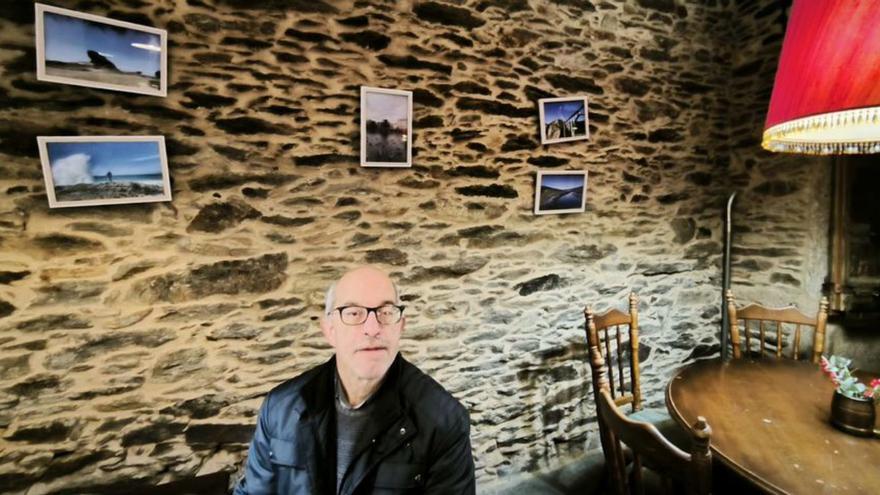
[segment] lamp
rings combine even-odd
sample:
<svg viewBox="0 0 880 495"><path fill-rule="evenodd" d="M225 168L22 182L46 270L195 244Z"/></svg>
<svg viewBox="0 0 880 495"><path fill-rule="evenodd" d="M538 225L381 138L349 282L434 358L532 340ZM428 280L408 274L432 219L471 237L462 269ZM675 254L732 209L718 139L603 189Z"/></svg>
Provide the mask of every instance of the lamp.
<svg viewBox="0 0 880 495"><path fill-rule="evenodd" d="M876 0L795 0L791 9L766 121L762 147L770 151L827 155L827 154L880 153L880 3Z"/></svg>

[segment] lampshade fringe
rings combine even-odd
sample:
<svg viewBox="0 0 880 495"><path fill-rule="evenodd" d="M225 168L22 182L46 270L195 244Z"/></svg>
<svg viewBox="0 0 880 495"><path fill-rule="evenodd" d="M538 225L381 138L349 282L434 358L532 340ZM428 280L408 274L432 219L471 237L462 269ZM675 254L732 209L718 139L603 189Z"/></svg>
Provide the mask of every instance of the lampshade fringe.
<svg viewBox="0 0 880 495"><path fill-rule="evenodd" d="M797 153L821 155L838 154L857 154L880 153L880 107L864 108L811 116L775 125L764 132L762 146L766 150L774 152ZM807 131L812 133L854 126L868 126L877 125L877 135L867 139L836 141L816 139L808 141L801 134Z"/></svg>

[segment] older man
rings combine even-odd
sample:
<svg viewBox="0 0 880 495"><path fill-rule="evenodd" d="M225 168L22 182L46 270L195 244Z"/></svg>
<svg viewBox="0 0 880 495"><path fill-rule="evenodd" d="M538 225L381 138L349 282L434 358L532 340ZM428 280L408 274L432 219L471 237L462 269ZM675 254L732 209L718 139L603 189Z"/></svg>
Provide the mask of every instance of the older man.
<svg viewBox="0 0 880 495"><path fill-rule="evenodd" d="M346 494L393 493L475 494L474 468L469 437L469 418L465 408L436 382L407 361L398 353L399 341L405 322L397 288L385 273L375 267L360 267L346 273L328 289L321 327L325 337L335 350L335 355L327 362L277 386L266 397L260 412L243 479L238 484L234 494Z"/></svg>

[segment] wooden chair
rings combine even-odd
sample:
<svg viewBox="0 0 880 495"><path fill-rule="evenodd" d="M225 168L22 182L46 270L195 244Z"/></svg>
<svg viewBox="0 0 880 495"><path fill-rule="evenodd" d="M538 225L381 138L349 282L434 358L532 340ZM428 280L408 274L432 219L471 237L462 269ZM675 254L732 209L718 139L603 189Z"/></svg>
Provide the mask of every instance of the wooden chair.
<svg viewBox="0 0 880 495"><path fill-rule="evenodd" d="M642 410L639 376L639 354L638 299L635 293L630 293L628 300L629 306L629 314L616 309L611 309L597 316L589 305L584 309L586 338L589 348L596 347L607 367L610 385L609 389L616 406L630 404L633 412ZM592 366L592 381L594 393L598 404L599 384L599 370Z"/></svg>
<svg viewBox="0 0 880 495"><path fill-rule="evenodd" d="M588 348L596 348L602 359L600 363L590 359L593 391L596 403L599 403L599 376L604 372L609 378L609 389L616 406L631 405L629 419L652 424L668 439L680 448L687 448L690 444L690 435L669 414L665 407L657 408L643 408L640 383L638 296L631 292L628 298L628 314L616 309L611 309L599 315L595 314L590 306L585 307L585 326Z"/></svg>
<svg viewBox="0 0 880 495"><path fill-rule="evenodd" d="M732 291L727 290L725 294L726 298L730 325L729 331L734 358L741 358L743 354L740 322L745 336L745 355L755 357L763 357L768 354L782 359L787 338L793 337L790 348L789 356L795 360L799 360L800 354L802 327L812 327L813 335L811 357L812 362L818 363L825 347L825 331L828 307L828 300L824 296L821 300L818 312L814 317L807 316L792 306L781 308L770 308L755 304L751 304L737 309ZM754 348L752 344L753 332L758 334L753 336L756 342Z"/></svg>
<svg viewBox="0 0 880 495"><path fill-rule="evenodd" d="M664 480L662 485L666 493L686 493L692 495L702 495L710 493L712 482L712 456L709 448L711 430L704 417L698 417L692 429L690 454L670 443L652 424L629 419L619 410L604 371L603 361L597 346L590 346L591 362L595 362L599 371L599 389L597 407L601 440L612 491L615 495L642 494L646 492L643 476L643 463ZM632 461L628 474L626 461L630 454ZM624 444L629 450L625 451Z"/></svg>

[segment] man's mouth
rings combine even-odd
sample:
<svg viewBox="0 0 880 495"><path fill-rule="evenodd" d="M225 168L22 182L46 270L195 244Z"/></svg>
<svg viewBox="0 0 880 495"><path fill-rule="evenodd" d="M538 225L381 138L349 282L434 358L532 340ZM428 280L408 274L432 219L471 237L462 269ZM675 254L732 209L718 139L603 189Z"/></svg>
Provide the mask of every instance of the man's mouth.
<svg viewBox="0 0 880 495"><path fill-rule="evenodd" d="M383 351L387 349L385 346L370 346L359 349L359 352L374 352Z"/></svg>

